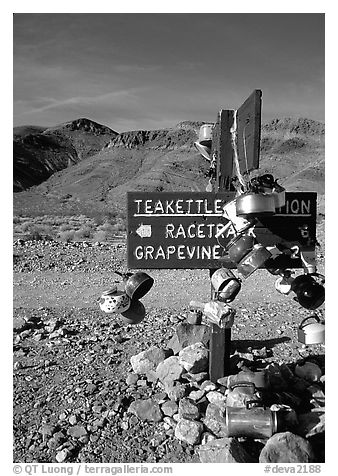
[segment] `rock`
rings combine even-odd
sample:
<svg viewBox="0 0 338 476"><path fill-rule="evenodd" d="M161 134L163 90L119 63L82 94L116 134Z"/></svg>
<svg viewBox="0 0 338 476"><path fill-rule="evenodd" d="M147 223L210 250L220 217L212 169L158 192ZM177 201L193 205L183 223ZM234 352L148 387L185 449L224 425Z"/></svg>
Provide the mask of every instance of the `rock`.
<svg viewBox="0 0 338 476"><path fill-rule="evenodd" d="M184 370L183 366L179 363L179 357L175 356L172 356L159 363L156 369L156 374L158 379L166 386L172 386L175 381L179 380Z"/></svg>
<svg viewBox="0 0 338 476"><path fill-rule="evenodd" d="M254 355L250 352L237 352L237 356L238 355L240 359L250 362L253 362L254 360Z"/></svg>
<svg viewBox="0 0 338 476"><path fill-rule="evenodd" d="M136 373L130 373L127 377L126 379L126 383L128 386L135 385L139 379L139 375Z"/></svg>
<svg viewBox="0 0 338 476"><path fill-rule="evenodd" d="M201 311L191 311L187 316L186 320L187 322L187 323L195 325L201 325L202 321L202 317L203 315Z"/></svg>
<svg viewBox="0 0 338 476"><path fill-rule="evenodd" d="M172 417L166 416L163 419L165 429L174 428L176 427L177 423Z"/></svg>
<svg viewBox="0 0 338 476"><path fill-rule="evenodd" d="M260 463L309 463L314 461L314 454L310 443L299 435L296 435L290 432L285 432L281 433L277 433L268 439L258 458Z"/></svg>
<svg viewBox="0 0 338 476"><path fill-rule="evenodd" d="M197 445L200 441L201 435L203 431L203 424L197 421L185 419L181 418L178 422L175 429L175 437L182 441L183 441L191 445Z"/></svg>
<svg viewBox="0 0 338 476"><path fill-rule="evenodd" d="M271 349L266 349L268 348L264 347L260 349L254 349L253 348L252 353L255 358L264 359L268 358L272 353Z"/></svg>
<svg viewBox="0 0 338 476"><path fill-rule="evenodd" d="M314 400L315 403L318 403L318 406L325 406L325 395L323 391L319 385L313 384L308 387L307 388L306 390L310 396L310 398Z"/></svg>
<svg viewBox="0 0 338 476"><path fill-rule="evenodd" d="M226 404L227 397L219 392L220 391L211 391L206 394L206 396L207 400L211 403L220 406L221 408L225 408Z"/></svg>
<svg viewBox="0 0 338 476"><path fill-rule="evenodd" d="M208 344L210 337L210 330L209 326L203 325L197 325L186 323L179 323L176 328L176 333L168 343L168 347L173 351L174 355L176 355L184 348L198 342L201 342L206 345Z"/></svg>
<svg viewBox="0 0 338 476"><path fill-rule="evenodd" d="M308 361L303 364L297 364L295 368L295 373L297 376L302 378L310 382L315 382L320 381L320 376L321 378L322 374L320 367L316 364Z"/></svg>
<svg viewBox="0 0 338 476"><path fill-rule="evenodd" d="M207 407L205 415L203 422L206 428L212 432L215 435L220 438L225 437L228 435L225 418L225 407L224 409L217 405L210 403Z"/></svg>
<svg viewBox="0 0 338 476"><path fill-rule="evenodd" d="M75 425L77 423L77 419L76 415L71 415L73 416L70 416L68 420L71 425Z"/></svg>
<svg viewBox="0 0 338 476"><path fill-rule="evenodd" d="M182 375L183 378L194 384L194 383L197 384L201 382L207 378L208 376L208 372L202 372L194 374L188 372Z"/></svg>
<svg viewBox="0 0 338 476"><path fill-rule="evenodd" d="M199 415L199 410L196 404L195 405L192 401L187 398L182 398L179 402L179 409L178 414L179 412L179 417L185 419L194 420L198 419Z"/></svg>
<svg viewBox="0 0 338 476"><path fill-rule="evenodd" d="M320 433L325 433L325 411L321 412L310 412L303 414L298 415L298 423L297 433L305 438L309 438Z"/></svg>
<svg viewBox="0 0 338 476"><path fill-rule="evenodd" d="M177 383L174 385L170 386L166 386L166 391L168 396L170 400L177 401L186 396L187 392L188 392L189 386L186 384Z"/></svg>
<svg viewBox="0 0 338 476"><path fill-rule="evenodd" d="M166 401L167 397L167 393L165 392L161 392L157 393L152 396L153 400L159 404L164 403Z"/></svg>
<svg viewBox="0 0 338 476"><path fill-rule="evenodd" d="M50 438L47 443L48 448L53 450L55 449L59 446L57 442L54 438Z"/></svg>
<svg viewBox="0 0 338 476"><path fill-rule="evenodd" d="M164 415L171 417L176 413L178 412L178 405L173 401L167 401L161 405L161 409Z"/></svg>
<svg viewBox="0 0 338 476"><path fill-rule="evenodd" d="M93 394L97 390L97 386L96 385L92 383L88 383L85 388L85 392L88 394Z"/></svg>
<svg viewBox="0 0 338 476"><path fill-rule="evenodd" d="M188 372L193 373L197 373L205 371L208 367L209 350L206 348L202 342L198 342L182 349L179 353L179 362Z"/></svg>
<svg viewBox="0 0 338 476"><path fill-rule="evenodd" d="M207 432L205 432L202 434L201 441L201 445L204 445L210 442L215 440L216 438L216 436L211 433Z"/></svg>
<svg viewBox="0 0 338 476"><path fill-rule="evenodd" d="M19 333L29 328L29 326L25 319L21 317L14 317L13 320L13 331Z"/></svg>
<svg viewBox="0 0 338 476"><path fill-rule="evenodd" d="M57 453L55 458L58 463L61 463L65 461L70 454L70 453L69 449L66 448Z"/></svg>
<svg viewBox="0 0 338 476"><path fill-rule="evenodd" d="M207 392L216 390L217 388L216 384L210 381L211 380L206 380L201 384L200 389L202 391Z"/></svg>
<svg viewBox="0 0 338 476"><path fill-rule="evenodd" d="M56 431L56 427L53 425L47 424L43 424L39 431L43 436L52 436L55 431Z"/></svg>
<svg viewBox="0 0 338 476"><path fill-rule="evenodd" d="M169 351L166 351L155 346L149 347L149 349L131 357L130 360L134 373L146 375L149 371L155 371L159 363L165 360L169 355Z"/></svg>
<svg viewBox="0 0 338 476"><path fill-rule="evenodd" d="M80 425L76 425L68 429L67 434L72 437L76 438L80 438L87 435L87 430L82 426Z"/></svg>
<svg viewBox="0 0 338 476"><path fill-rule="evenodd" d="M59 446L64 442L66 438L63 432L61 431L59 431L53 434L53 438L57 443L58 447Z"/></svg>
<svg viewBox="0 0 338 476"><path fill-rule="evenodd" d="M228 438L223 438L210 441L207 443L198 447L197 451L201 463L253 463L252 459L241 444L234 438Z"/></svg>
<svg viewBox="0 0 338 476"><path fill-rule="evenodd" d="M136 400L132 402L128 409L128 412L135 414L140 420L158 422L162 420L162 413L158 404L152 399L148 399L144 400Z"/></svg>
<svg viewBox="0 0 338 476"><path fill-rule="evenodd" d="M194 390L196 391L191 391L188 396L190 400L197 401L204 397L205 392L201 390Z"/></svg>

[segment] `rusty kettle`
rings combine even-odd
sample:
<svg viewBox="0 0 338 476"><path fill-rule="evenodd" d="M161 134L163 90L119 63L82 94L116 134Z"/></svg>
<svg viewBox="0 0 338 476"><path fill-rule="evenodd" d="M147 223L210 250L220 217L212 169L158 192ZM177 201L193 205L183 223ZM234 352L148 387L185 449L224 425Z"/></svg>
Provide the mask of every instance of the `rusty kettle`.
<svg viewBox="0 0 338 476"><path fill-rule="evenodd" d="M137 272L133 274L131 273L122 273L116 270L113 272L123 278L124 285L126 294L132 299L140 299L150 290L154 283L154 279L147 274L143 272Z"/></svg>
<svg viewBox="0 0 338 476"><path fill-rule="evenodd" d="M144 306L143 303L138 300L132 300L130 306L126 311L121 313L122 319L124 323L129 324L137 324L141 322L144 318L146 314L146 311Z"/></svg>
<svg viewBox="0 0 338 476"><path fill-rule="evenodd" d="M227 249L229 257L234 263L238 263L252 250L255 243L255 237L247 232L248 233L243 233L238 235L230 241L228 245L227 244Z"/></svg>
<svg viewBox="0 0 338 476"><path fill-rule="evenodd" d="M211 278L211 282L216 294L216 300L223 302L229 302L233 301L239 292L241 288L241 283L239 279L232 273L232 271L226 268L219 268L212 274Z"/></svg>

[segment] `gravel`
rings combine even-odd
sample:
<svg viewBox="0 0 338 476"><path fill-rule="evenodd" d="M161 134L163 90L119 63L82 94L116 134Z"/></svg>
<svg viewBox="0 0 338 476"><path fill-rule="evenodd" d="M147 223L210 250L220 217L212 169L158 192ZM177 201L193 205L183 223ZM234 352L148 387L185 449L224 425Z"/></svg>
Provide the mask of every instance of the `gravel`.
<svg viewBox="0 0 338 476"><path fill-rule="evenodd" d="M154 287L143 300L147 311L146 318L136 326L124 325L118 317L105 314L100 310L96 301L102 291L119 278L112 271L126 269L124 244L104 245L88 243L28 242L19 241L14 244L14 265L13 390L14 462L84 462L101 463L110 462L179 463L200 462L194 446L176 438L174 432L173 410L167 406L163 421L142 420L128 411L131 404L139 399L150 400L153 405L163 405L163 392L156 385L133 372L130 361L131 357L154 346L165 348L174 334L178 323L185 322L189 315L188 302L197 295L207 301L210 288L207 270L154 270L149 272L155 279ZM237 312L232 332L232 356L238 355L242 362L261 362L263 366L276 362L296 363L312 356L322 359L322 369L325 381L324 346L303 346L297 342L297 328L303 318L309 316L309 311L303 309L289 297L278 295L273 286L274 278L263 270L257 273L257 279L248 279L234 304ZM321 271L324 266L323 256L318 258ZM317 314L324 317L324 307ZM196 433L201 434L202 428L196 427Z"/></svg>

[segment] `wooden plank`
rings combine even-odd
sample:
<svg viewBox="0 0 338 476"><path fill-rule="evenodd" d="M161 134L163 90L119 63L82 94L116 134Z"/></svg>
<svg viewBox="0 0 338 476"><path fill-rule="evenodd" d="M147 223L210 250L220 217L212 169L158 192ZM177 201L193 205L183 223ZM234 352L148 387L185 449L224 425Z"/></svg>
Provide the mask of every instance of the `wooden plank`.
<svg viewBox="0 0 338 476"><path fill-rule="evenodd" d="M226 375L229 375L230 367L229 368L230 360L231 336L231 329L223 329L214 324L213 323L210 339L210 344L209 349L210 353L209 358L209 378L212 382L216 383L218 379Z"/></svg>
<svg viewBox="0 0 338 476"><path fill-rule="evenodd" d="M214 192L223 192L232 190L233 164L233 156L232 139L230 130L233 125L234 117L234 110L220 110L218 118L215 133L215 139L213 135L213 151L217 160L216 170L217 172L214 187ZM212 382L216 383L218 379L228 374L230 367L231 329L221 329L216 325L212 325L210 340L209 367L209 377ZM211 299L215 299L215 291L211 284ZM209 271L211 277L217 268Z"/></svg>
<svg viewBox="0 0 338 476"><path fill-rule="evenodd" d="M254 170L259 168L260 143L261 133L261 113L262 91L258 89L254 91L240 107L237 112L237 142L240 170L242 174L249 171Z"/></svg>
<svg viewBox="0 0 338 476"><path fill-rule="evenodd" d="M217 229L227 224L227 219L222 216L222 205L234 197L234 192L151 192L128 192L128 199L128 267L132 269L214 269L220 267L219 257L224 253L221 245L225 246L230 238L224 237L217 240L215 236ZM286 204L274 216L262 218L255 229L257 240L265 246L283 245L289 248L297 244L300 248L314 248L316 240L316 192L286 192ZM302 268L301 259L290 259L284 263L289 268ZM234 268L234 264L221 262L223 266Z"/></svg>
<svg viewBox="0 0 338 476"><path fill-rule="evenodd" d="M216 168L216 180L214 188L214 192L221 191L228 191L232 190L231 181L234 173L233 168L233 150L231 142L231 135L230 130L233 124L234 118L234 110L220 110L213 132L212 145L212 154L215 154L217 163Z"/></svg>

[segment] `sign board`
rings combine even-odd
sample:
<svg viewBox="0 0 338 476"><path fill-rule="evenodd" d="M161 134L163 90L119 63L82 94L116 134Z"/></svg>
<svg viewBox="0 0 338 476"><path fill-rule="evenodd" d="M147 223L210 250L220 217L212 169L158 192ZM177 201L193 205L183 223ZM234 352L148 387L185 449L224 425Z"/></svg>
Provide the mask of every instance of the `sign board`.
<svg viewBox="0 0 338 476"><path fill-rule="evenodd" d="M235 197L234 192L211 193L207 192L127 192L128 210L128 235L127 239L128 269L212 269L220 267L220 259L224 254L224 246L231 239L231 235L216 237L217 233L229 221L223 216L223 206ZM258 241L268 247L280 243L288 247L297 245L301 248L314 249L316 237L316 192L287 192L286 197L286 204L271 217L262 219L255 229ZM296 268L302 266L300 257L290 258L290 267ZM233 267L230 262L228 267Z"/></svg>
<svg viewBox="0 0 338 476"><path fill-rule="evenodd" d="M261 106L262 90L254 90L252 94L247 99L240 107L237 112L237 142L239 162L240 170L242 174L259 168L260 141L261 133Z"/></svg>

